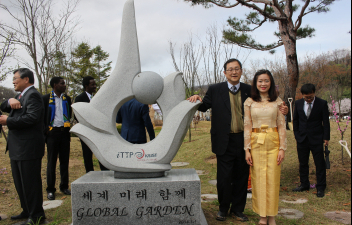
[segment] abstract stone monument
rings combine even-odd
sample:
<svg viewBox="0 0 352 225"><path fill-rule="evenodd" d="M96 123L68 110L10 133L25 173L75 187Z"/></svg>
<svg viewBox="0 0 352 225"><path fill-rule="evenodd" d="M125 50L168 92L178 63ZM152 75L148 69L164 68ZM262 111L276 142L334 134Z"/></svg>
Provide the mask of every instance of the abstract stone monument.
<svg viewBox="0 0 352 225"><path fill-rule="evenodd" d="M125 5L123 14L121 38L119 54L116 66L109 78L94 97L90 103L77 103L72 106L79 123L72 128L71 132L75 134L87 144L98 159L105 167L115 172L115 176L121 178L156 177L164 176L164 172L171 169L170 163L175 156L182 143L193 117L200 103L191 103L185 100L185 91L182 79L182 73L178 72L171 74L163 80L160 75L153 72L141 72L141 68L134 7L134 0L128 0ZM115 125L117 112L123 104L134 97L140 102L146 104L158 103L163 113L164 125L159 135L150 143L139 145L134 145L126 141L119 135Z"/></svg>
<svg viewBox="0 0 352 225"><path fill-rule="evenodd" d="M91 172L78 179L71 184L73 225L127 224L207 224L201 208L200 185L199 177L194 169L172 170L170 164L180 147L186 134L194 114L200 103L191 103L185 100L185 91L181 72L172 73L164 79L159 75L153 72L141 72L141 67L138 44L134 5L134 0L127 0L124 7L119 55L115 69L99 91L89 103L77 103L72 106L79 123L72 128L71 132L75 134L87 144L98 159L103 165L113 171ZM139 145L132 144L124 140L118 133L115 122L117 113L121 106L133 98L144 104L159 104L163 115L163 127L159 135L151 142Z"/></svg>

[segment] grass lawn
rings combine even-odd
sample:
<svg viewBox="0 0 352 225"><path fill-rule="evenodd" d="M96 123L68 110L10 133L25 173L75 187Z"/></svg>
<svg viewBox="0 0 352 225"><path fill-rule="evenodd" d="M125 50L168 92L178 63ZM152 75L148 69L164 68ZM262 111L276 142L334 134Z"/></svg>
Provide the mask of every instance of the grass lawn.
<svg viewBox="0 0 352 225"><path fill-rule="evenodd" d="M296 209L304 212L305 216L299 220L289 220L282 217L277 217L277 224L341 224L325 218L323 213L331 211L342 211L351 212L351 160L345 151L344 154L344 165L342 165L341 154L341 146L337 143L340 138L336 124L332 123L330 151L332 152L330 156L332 169L327 171L327 181L328 187L326 191L327 196L322 199L318 199L315 194L315 189L309 192L299 193L293 193L291 190L299 184L298 160L296 150L296 146L293 133L288 130L288 149L282 171L282 189L280 195L280 200L295 200L301 198L305 198L309 200L307 204L297 205L280 202L280 208L287 208ZM206 175L200 176L202 187L202 194L217 194L216 187L207 182L216 179L216 160L215 155L211 152L210 131L210 122L200 122L196 130L192 128L192 141L188 142L188 134L173 162L190 162L189 166L182 168L192 168L205 171ZM20 203L13 182L8 154L4 155L6 142L4 138L0 138L0 214L5 214L9 216L16 215L21 212ZM51 225L58 224L67 225L72 223L71 214L71 200L70 196L66 196L59 192L56 192L56 199L65 201L60 208L46 210L46 216ZM71 145L70 170L70 181L72 182L85 174L81 146L78 138L72 138ZM216 222L215 217L218 210L218 201L208 203L202 203L202 207L205 213L209 225L224 224L242 224L233 218L228 218L227 222ZM249 216L250 220L247 224L257 224L259 220L258 216L251 209L252 205L250 200L248 200L245 213ZM46 201L46 156L44 156L42 170L44 201ZM311 156L310 165L310 179L312 184L316 183L314 162ZM351 129L348 129L345 135L349 147L351 148ZM8 219L0 221L0 225L5 225L16 224L12 221ZM95 169L99 170L98 160L95 160ZM57 167L57 186L59 183L59 171Z"/></svg>

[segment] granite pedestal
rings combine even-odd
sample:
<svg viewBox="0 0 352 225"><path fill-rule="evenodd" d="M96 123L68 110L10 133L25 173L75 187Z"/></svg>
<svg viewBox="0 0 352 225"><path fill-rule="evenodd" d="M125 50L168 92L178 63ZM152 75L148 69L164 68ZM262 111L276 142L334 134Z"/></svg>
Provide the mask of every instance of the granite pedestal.
<svg viewBox="0 0 352 225"><path fill-rule="evenodd" d="M201 189L199 177L194 169L184 169L180 170L173 170L166 172L166 176L161 178L147 179L115 179L113 171L95 172L91 172L78 179L71 184L72 196L72 207L73 225L111 225L115 224L134 225L139 225L150 224L154 225L177 224L191 224L200 225L207 224L205 220L201 207Z"/></svg>

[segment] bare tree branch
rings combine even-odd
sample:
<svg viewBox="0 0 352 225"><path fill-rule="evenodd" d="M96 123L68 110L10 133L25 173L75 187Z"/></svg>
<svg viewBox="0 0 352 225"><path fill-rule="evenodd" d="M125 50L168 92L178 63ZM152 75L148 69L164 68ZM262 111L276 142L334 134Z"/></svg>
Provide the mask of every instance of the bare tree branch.
<svg viewBox="0 0 352 225"><path fill-rule="evenodd" d="M302 23L303 16L305 16L305 11L309 5L311 1L312 0L306 0L306 2L304 6L302 8L300 15L298 17L296 22L295 23L295 28L294 28L296 32L299 29Z"/></svg>
<svg viewBox="0 0 352 225"><path fill-rule="evenodd" d="M24 48L32 59L32 63L26 63L26 65L31 65L37 77L39 84L39 89L41 93L47 92L48 80L53 74L52 64L54 59L55 53L61 49L64 43L71 38L80 21L72 16L80 0L68 0L59 13L54 13L53 5L55 1L49 0L13 0L11 5L0 4L0 9L9 14L16 23L16 25L11 25L3 23L0 24L0 36L6 36L12 33L14 34L13 42L24 47ZM14 14L15 10L20 12L18 15Z"/></svg>
<svg viewBox="0 0 352 225"><path fill-rule="evenodd" d="M276 12L277 16L274 16L269 14L261 9L256 5L254 4L250 4L246 1L242 0L236 0L240 3L245 6L249 8L251 8L255 10L265 17L266 17L273 20L286 20L287 18L283 11L282 10L279 6L275 5L275 1L277 4L277 1L275 0L272 2L266 1L262 1L258 0L258 1L253 0L253 1L263 3L270 5L274 8L274 10L276 9L278 13L277 14Z"/></svg>

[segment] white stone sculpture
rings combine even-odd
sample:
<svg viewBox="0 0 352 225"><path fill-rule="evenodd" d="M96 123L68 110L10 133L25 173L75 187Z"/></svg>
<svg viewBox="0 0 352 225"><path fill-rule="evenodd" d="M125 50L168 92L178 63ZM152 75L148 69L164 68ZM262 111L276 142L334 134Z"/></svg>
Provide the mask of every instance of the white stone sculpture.
<svg viewBox="0 0 352 225"><path fill-rule="evenodd" d="M94 97L90 103L77 103L72 106L79 123L70 130L84 141L103 165L109 169L115 171L115 178L132 178L159 177L164 176L164 172L171 169L170 163L175 156L183 141L194 114L200 103L191 103L185 100L185 91L182 79L182 73L178 72L171 74L164 79L154 72L141 72L141 67L137 35L134 5L134 0L127 0L124 7L119 55L116 66L109 78ZM136 98L140 102L146 104L158 103L161 108L164 120L163 127L159 135L152 141L146 144L134 145L124 140L118 133L115 122L117 113L121 106L132 98Z"/></svg>

